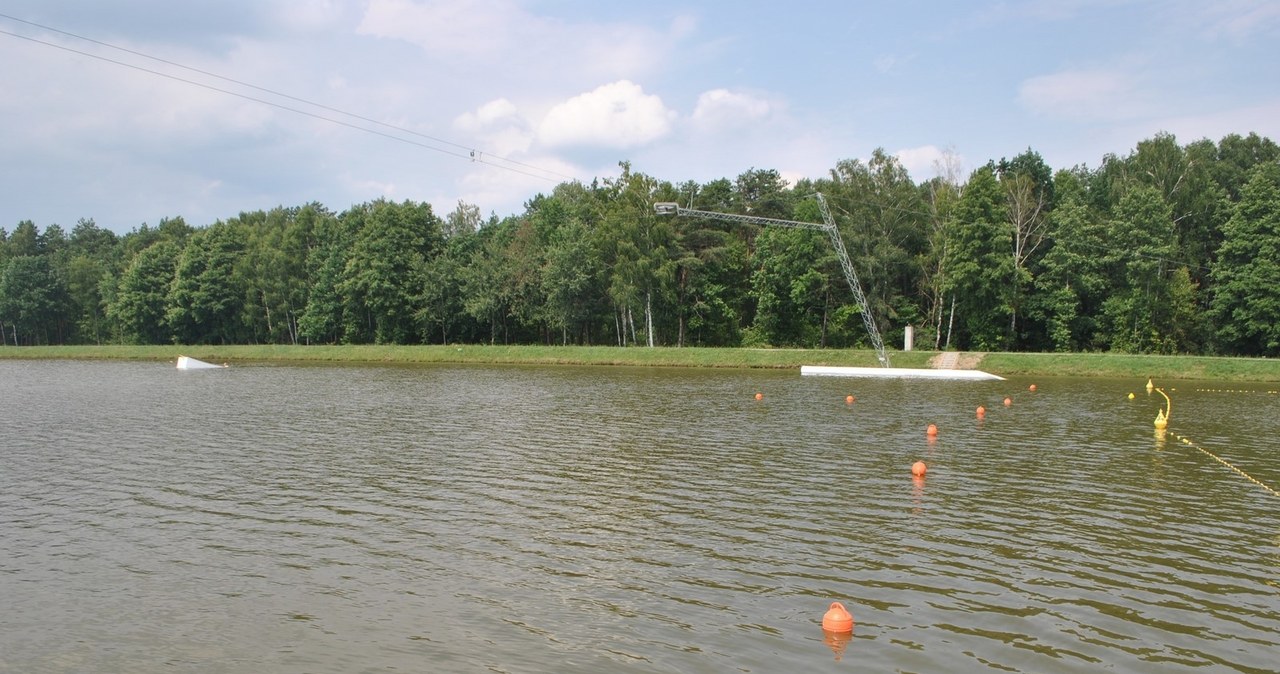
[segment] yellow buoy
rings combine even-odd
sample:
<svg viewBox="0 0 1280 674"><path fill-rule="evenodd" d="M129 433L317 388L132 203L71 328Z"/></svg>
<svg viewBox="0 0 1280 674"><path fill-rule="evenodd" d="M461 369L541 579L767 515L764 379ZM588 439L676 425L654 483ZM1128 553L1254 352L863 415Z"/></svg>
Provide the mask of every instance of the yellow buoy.
<svg viewBox="0 0 1280 674"><path fill-rule="evenodd" d="M1168 395L1161 389L1155 389L1161 396L1165 398L1166 404L1166 408L1158 411L1157 417L1154 421L1155 428L1158 430L1164 430L1167 426L1168 422L1171 417L1172 403Z"/></svg>

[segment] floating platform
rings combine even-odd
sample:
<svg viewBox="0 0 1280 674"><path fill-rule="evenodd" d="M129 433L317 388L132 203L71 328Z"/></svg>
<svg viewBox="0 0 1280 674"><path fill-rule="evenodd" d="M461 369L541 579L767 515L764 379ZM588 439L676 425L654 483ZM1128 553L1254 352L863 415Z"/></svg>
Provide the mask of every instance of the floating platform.
<svg viewBox="0 0 1280 674"><path fill-rule="evenodd" d="M209 363L185 356L178 356L176 368L185 370L192 369L220 369L227 366Z"/></svg>
<svg viewBox="0 0 1280 674"><path fill-rule="evenodd" d="M921 378L951 380L981 380L1004 381L1003 377L977 370L943 369L923 369L872 367L805 366L801 366L801 374L808 376L827 376L885 378Z"/></svg>

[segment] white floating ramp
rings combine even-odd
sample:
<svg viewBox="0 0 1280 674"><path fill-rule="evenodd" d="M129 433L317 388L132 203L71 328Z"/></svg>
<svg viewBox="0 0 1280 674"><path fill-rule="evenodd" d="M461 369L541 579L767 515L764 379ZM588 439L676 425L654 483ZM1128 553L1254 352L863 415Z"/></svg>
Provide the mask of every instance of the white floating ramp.
<svg viewBox="0 0 1280 674"><path fill-rule="evenodd" d="M218 365L206 362L185 356L179 356L177 360L177 369L189 370L190 369L220 369L226 365Z"/></svg>
<svg viewBox="0 0 1280 674"><path fill-rule="evenodd" d="M801 374L808 376L831 376L881 378L920 378L954 380L993 380L1004 381L1003 377L977 370L943 369L923 369L871 367L807 366L801 366Z"/></svg>

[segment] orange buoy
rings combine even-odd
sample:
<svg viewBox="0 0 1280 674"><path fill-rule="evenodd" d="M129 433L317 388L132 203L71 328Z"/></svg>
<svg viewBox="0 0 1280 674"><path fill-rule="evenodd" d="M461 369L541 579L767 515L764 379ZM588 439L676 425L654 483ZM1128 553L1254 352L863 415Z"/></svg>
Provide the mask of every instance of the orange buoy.
<svg viewBox="0 0 1280 674"><path fill-rule="evenodd" d="M978 406L976 410L976 414L977 418L981 419L985 417L986 411L984 406Z"/></svg>
<svg viewBox="0 0 1280 674"><path fill-rule="evenodd" d="M832 602L828 610L824 615L822 622L822 627L825 631L841 633L844 632L852 632L854 623L853 617L840 602Z"/></svg>
<svg viewBox="0 0 1280 674"><path fill-rule="evenodd" d="M936 436L938 432L937 426L933 424L929 424L927 428L926 432L928 436Z"/></svg>
<svg viewBox="0 0 1280 674"><path fill-rule="evenodd" d="M852 395L848 395L845 400L847 404L852 404L856 400L854 396Z"/></svg>
<svg viewBox="0 0 1280 674"><path fill-rule="evenodd" d="M1031 391L1035 391L1037 390L1037 386L1035 384L1031 384L1029 387L1030 392Z"/></svg>
<svg viewBox="0 0 1280 674"><path fill-rule="evenodd" d="M922 461L916 461L911 468L913 476L919 477L923 476L926 472L927 468L926 464Z"/></svg>
<svg viewBox="0 0 1280 674"><path fill-rule="evenodd" d="M1003 402L1003 403L1006 407L1011 406L1012 402L1011 398L1006 397Z"/></svg>
<svg viewBox="0 0 1280 674"><path fill-rule="evenodd" d="M762 400L764 396L763 397L763 393L757 392L755 395L755 399L758 400Z"/></svg>

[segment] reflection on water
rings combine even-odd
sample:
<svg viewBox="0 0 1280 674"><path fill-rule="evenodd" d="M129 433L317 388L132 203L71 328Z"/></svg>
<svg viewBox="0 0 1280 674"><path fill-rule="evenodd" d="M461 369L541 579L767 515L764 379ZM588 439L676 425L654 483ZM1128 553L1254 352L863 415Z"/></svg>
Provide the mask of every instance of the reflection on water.
<svg viewBox="0 0 1280 674"><path fill-rule="evenodd" d="M187 373L157 364L0 361L5 397L0 432L0 672L313 672L412 671L487 672L770 672L838 667L873 671L1150 672L1275 672L1280 643L1280 500L1192 448L1151 432L1158 405L1137 382L1077 380L990 382L873 381L799 377L798 373L609 368L247 366ZM1264 484L1280 484L1272 440L1280 429L1275 394L1185 386L1170 393L1178 405L1169 429L1228 460ZM857 623L853 635L823 633L819 621L833 599L849 607ZM911 476L917 459L928 463L926 476Z"/></svg>

